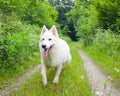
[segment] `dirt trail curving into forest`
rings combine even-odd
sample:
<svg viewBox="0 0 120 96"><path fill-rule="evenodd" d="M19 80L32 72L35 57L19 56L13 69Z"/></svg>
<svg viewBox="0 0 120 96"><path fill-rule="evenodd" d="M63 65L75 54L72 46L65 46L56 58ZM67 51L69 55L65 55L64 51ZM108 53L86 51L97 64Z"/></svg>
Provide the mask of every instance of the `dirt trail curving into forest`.
<svg viewBox="0 0 120 96"><path fill-rule="evenodd" d="M117 91L114 87L113 85L112 87L112 85L109 79L110 79L110 78L103 74L98 67L95 66L93 62L83 51L79 51L79 55L80 54L84 64L84 67L86 71L90 85L91 85L92 93L93 91L94 96L120 96L120 92Z"/></svg>
<svg viewBox="0 0 120 96"><path fill-rule="evenodd" d="M38 64L32 69L28 70L23 74L19 77L14 80L13 79L13 84L11 85L7 85L0 89L0 96L9 96L10 93L18 90L22 82L27 80L30 76L34 75L40 68L40 64Z"/></svg>

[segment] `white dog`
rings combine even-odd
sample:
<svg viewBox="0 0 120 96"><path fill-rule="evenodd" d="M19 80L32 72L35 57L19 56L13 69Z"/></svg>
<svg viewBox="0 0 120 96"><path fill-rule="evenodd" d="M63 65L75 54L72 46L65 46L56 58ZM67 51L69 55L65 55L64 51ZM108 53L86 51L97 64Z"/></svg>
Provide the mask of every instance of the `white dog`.
<svg viewBox="0 0 120 96"><path fill-rule="evenodd" d="M47 29L45 25L44 25L42 29L40 37L40 41L39 45L41 52L41 69L42 81L45 87L47 84L47 75L46 77L47 66L55 67L57 69L56 72L55 77L53 81L53 83L58 83L59 81L59 76L63 67L63 66L66 62L70 62L71 60L70 48L69 47L67 43L63 40L58 37L58 33L56 28L54 24L50 30Z"/></svg>

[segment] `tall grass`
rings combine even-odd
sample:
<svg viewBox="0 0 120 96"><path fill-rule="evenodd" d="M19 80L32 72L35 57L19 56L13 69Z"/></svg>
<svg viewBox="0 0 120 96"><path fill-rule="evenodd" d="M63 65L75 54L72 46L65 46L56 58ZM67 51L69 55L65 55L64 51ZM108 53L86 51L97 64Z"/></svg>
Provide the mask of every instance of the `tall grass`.
<svg viewBox="0 0 120 96"><path fill-rule="evenodd" d="M120 79L120 36L118 35L112 34L110 31L106 30L108 31L104 30L105 31L101 30L98 30L100 31L96 36L93 41L91 45L87 46L85 49L88 54L93 58L96 63L102 70L105 74L112 78L112 80L119 88L120 90L120 83L119 85ZM103 32L105 33L102 33Z"/></svg>
<svg viewBox="0 0 120 96"><path fill-rule="evenodd" d="M70 63L72 64L69 64L65 65L61 75L60 76L59 84L53 84L52 81L53 79L55 74L55 70L53 69L49 69L47 73L48 79L48 85L45 87L43 86L42 81L40 75L40 71L38 72L33 76L26 82L23 83L19 91L18 92L14 92L10 94L12 95L17 94L19 96L92 96L90 90L90 86L88 84L87 77L86 79L86 74L83 67L82 61L78 53L78 50L76 45L74 44L76 43L71 43L72 62Z"/></svg>

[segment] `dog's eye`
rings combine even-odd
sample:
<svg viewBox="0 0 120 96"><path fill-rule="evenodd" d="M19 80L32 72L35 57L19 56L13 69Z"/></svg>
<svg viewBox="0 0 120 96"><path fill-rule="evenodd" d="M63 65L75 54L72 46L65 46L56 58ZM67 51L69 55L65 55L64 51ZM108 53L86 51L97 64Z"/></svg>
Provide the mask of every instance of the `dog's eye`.
<svg viewBox="0 0 120 96"><path fill-rule="evenodd" d="M49 38L49 42L50 41L53 39Z"/></svg>
<svg viewBox="0 0 120 96"><path fill-rule="evenodd" d="M44 38L41 40L44 41Z"/></svg>

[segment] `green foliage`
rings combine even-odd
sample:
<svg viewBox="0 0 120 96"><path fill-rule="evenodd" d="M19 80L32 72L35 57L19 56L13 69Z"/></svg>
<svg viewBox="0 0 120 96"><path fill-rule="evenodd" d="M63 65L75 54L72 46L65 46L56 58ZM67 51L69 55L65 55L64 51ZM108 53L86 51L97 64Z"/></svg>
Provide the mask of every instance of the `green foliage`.
<svg viewBox="0 0 120 96"><path fill-rule="evenodd" d="M13 23L13 21L9 21L3 24L3 26L1 26L0 41L0 65L1 73L4 73L9 67L9 69L13 68L16 69L16 67L24 62L24 59L26 59L36 51L38 51L38 47L39 35L37 35L39 32L40 28L36 26L32 26L28 24L25 24L21 22L17 19L15 22L15 19Z"/></svg>
<svg viewBox="0 0 120 96"><path fill-rule="evenodd" d="M14 12L20 19L26 21L24 22L29 22L31 24L38 24L40 26L46 25L50 27L51 26L54 24L55 24L55 20L57 19L58 14L54 7L50 6L50 4L45 0L26 0L28 1L24 0L6 0L4 1L0 1L0 9L1 9L3 13L8 15L9 13L9 15Z"/></svg>
<svg viewBox="0 0 120 96"><path fill-rule="evenodd" d="M119 11L120 13L120 9L119 4L120 4L119 0L114 0L116 1L111 0L107 1L109 0L102 0L104 1L99 0L95 1L97 0L93 0L91 1L92 3L95 7L99 13L99 17L98 18L99 22L99 26L103 28L104 29L108 29L108 28L112 30L112 31L116 31L116 34L120 29L120 21L119 23L120 17L119 19L120 16Z"/></svg>
<svg viewBox="0 0 120 96"><path fill-rule="evenodd" d="M76 0L75 3L75 4L74 8L67 13L68 19L70 21L72 21L76 31L77 31L76 35L80 38L84 38L87 41L92 41L88 38L94 39L94 35L95 35L97 31L94 30L101 28L106 30L108 29L112 30L113 33L115 33L119 34L120 30L120 9L119 4L120 4L119 0L114 0L116 1L111 0L107 1L109 0L101 0L103 1L99 0Z"/></svg>
<svg viewBox="0 0 120 96"><path fill-rule="evenodd" d="M119 53L120 55L120 36L118 35L113 34L110 30L106 30L108 31L99 29L96 31L99 33L97 33L95 38L92 43L92 45L95 51L96 50L97 51L98 50L103 53L109 56L116 58L120 57Z"/></svg>
<svg viewBox="0 0 120 96"><path fill-rule="evenodd" d="M61 38L67 42L67 43L71 43L72 41L70 37L63 35L61 35L60 38Z"/></svg>
<svg viewBox="0 0 120 96"><path fill-rule="evenodd" d="M57 18L58 13L57 12L54 7L51 7L49 3L43 0L44 1L39 0L41 1L32 1L34 0L30 1L26 9L25 10L24 15L22 15L22 18L32 24L39 24L41 26L46 25L50 27L51 26L56 23L55 22L55 21Z"/></svg>
<svg viewBox="0 0 120 96"><path fill-rule="evenodd" d="M98 27L97 26L98 20L96 20L96 18L98 15L98 14L94 6L91 5L90 7L89 1L83 1L83 2L79 0L76 0L74 8L67 13L68 19L69 21L73 21L73 25L75 28L76 33L75 35L80 38L89 38L89 34L90 35L95 33L92 33L94 28ZM93 22L94 20L94 24Z"/></svg>
<svg viewBox="0 0 120 96"><path fill-rule="evenodd" d="M58 13L58 17L57 24L58 22L61 29L61 33L64 35L69 36L72 40L76 41L77 39L76 33L75 29L73 25L73 22L72 22L68 20L67 21L67 17L66 13L72 9L74 5L74 1L72 0L48 0L52 6L54 6L57 10L59 14Z"/></svg>

